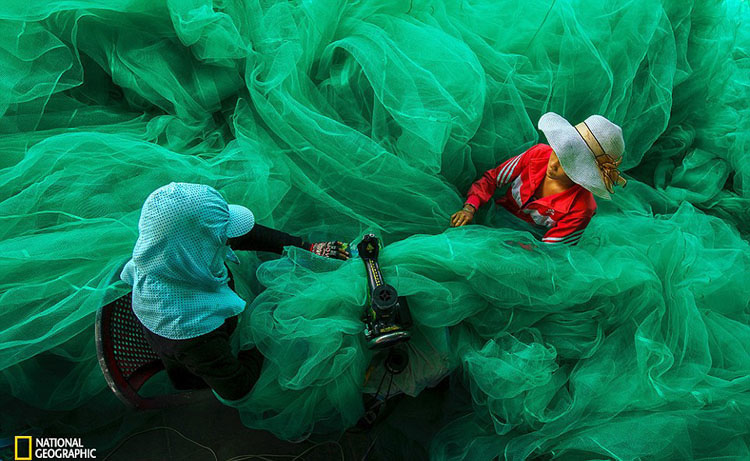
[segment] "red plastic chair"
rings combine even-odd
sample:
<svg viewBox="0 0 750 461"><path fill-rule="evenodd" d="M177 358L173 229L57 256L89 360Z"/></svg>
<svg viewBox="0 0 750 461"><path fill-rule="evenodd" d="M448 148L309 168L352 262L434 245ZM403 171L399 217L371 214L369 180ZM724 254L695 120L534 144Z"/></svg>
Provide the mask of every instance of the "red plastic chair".
<svg viewBox="0 0 750 461"><path fill-rule="evenodd" d="M208 389L195 390L151 397L140 396L139 392L146 382L159 372L164 370L164 366L143 335L141 324L133 312L131 303L132 295L129 293L98 309L95 328L95 339L99 364L108 386L119 399L130 407L141 410L162 408L196 402L212 396L212 392ZM230 271L229 287L234 290L234 282Z"/></svg>

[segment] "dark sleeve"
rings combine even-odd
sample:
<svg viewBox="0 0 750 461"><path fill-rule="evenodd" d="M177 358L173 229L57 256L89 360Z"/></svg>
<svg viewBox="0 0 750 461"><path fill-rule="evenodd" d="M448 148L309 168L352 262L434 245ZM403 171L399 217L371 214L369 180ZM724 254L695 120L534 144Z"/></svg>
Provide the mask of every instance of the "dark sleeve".
<svg viewBox="0 0 750 461"><path fill-rule="evenodd" d="M293 246L306 249L310 246L300 238L289 234L260 225L256 223L250 232L241 236L228 239L228 244L233 250L254 251L266 251L281 254L285 246Z"/></svg>

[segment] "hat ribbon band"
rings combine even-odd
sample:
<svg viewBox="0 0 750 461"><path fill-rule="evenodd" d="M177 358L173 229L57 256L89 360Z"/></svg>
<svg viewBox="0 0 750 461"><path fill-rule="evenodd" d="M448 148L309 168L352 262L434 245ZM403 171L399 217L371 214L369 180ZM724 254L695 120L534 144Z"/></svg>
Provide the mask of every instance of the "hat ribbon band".
<svg viewBox="0 0 750 461"><path fill-rule="evenodd" d="M605 152L601 145L586 123L582 122L575 126L576 129L586 144L594 155L606 188L610 193L614 193L613 186L616 185L625 186L627 182L626 178L621 177L618 168L622 160L621 158L616 160Z"/></svg>
<svg viewBox="0 0 750 461"><path fill-rule="evenodd" d="M605 154L606 153L599 142L588 126L585 122L581 122L575 126L575 128L583 139L589 148L593 153L596 158Z"/></svg>

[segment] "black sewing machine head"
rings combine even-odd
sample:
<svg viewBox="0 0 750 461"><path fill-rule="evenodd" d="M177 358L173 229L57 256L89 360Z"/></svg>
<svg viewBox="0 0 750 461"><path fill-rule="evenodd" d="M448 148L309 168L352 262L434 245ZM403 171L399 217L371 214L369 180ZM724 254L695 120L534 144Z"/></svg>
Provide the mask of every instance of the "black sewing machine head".
<svg viewBox="0 0 750 461"><path fill-rule="evenodd" d="M407 302L404 297L399 297L394 287L385 283L377 260L379 253L379 240L372 234L367 234L357 246L357 250L365 265L368 278L369 296L362 319L365 324L365 336L370 349L382 349L409 340L410 336L408 329L412 325L412 321Z"/></svg>

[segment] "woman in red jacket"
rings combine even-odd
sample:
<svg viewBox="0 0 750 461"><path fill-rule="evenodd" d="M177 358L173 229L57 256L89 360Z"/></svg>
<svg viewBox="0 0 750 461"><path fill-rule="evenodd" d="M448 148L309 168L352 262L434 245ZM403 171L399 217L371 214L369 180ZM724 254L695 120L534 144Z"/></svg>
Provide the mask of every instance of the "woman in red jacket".
<svg viewBox="0 0 750 461"><path fill-rule="evenodd" d="M463 208L451 216L450 227L459 227L471 222L477 209L491 198L497 188L506 184L511 184L505 195L496 201L517 217L546 230L542 239L543 243L576 245L597 208L593 195L609 200L615 184L624 186L626 182L617 169L622 159L624 144L621 128L600 115L593 115L574 127L561 116L550 112L540 118L538 126L547 138L549 145L537 144L525 152L508 160L496 168L489 170L471 186Z"/></svg>

